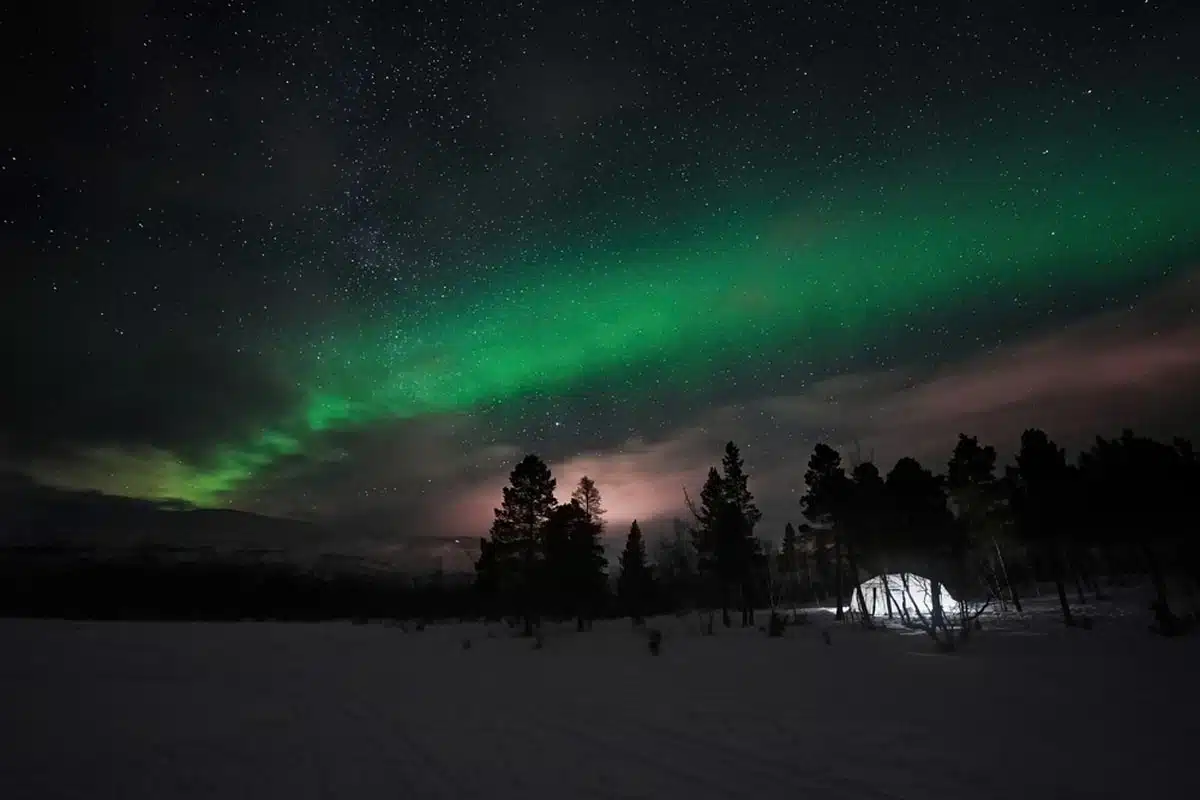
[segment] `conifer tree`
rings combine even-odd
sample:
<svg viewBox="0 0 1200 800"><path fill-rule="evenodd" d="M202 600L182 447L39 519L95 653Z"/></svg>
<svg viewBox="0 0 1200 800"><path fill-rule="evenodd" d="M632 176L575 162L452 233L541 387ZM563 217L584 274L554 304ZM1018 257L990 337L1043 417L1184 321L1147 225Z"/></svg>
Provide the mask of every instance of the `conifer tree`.
<svg viewBox="0 0 1200 800"><path fill-rule="evenodd" d="M739 588L743 627L753 626L753 604L756 585L754 579L763 558L760 544L754 535L754 529L762 516L748 487L748 479L740 452L734 442L730 441L726 445L722 463L722 474L721 479L729 523L722 533L727 545L720 550L728 563L723 570Z"/></svg>
<svg viewBox="0 0 1200 800"><path fill-rule="evenodd" d="M508 604L523 618L526 635L532 635L537 611L540 565L544 555L543 529L557 505L554 494L556 483L548 466L537 455L529 454L510 472L509 485L504 488L502 506L496 509L490 535L491 543L489 557L494 563L495 575L501 592Z"/></svg>
<svg viewBox="0 0 1200 800"><path fill-rule="evenodd" d="M624 610L636 621L640 621L643 617L651 583L650 571L647 563L645 543L639 524L635 519L631 526L624 549L620 557L620 573L618 579L618 594Z"/></svg>
<svg viewBox="0 0 1200 800"><path fill-rule="evenodd" d="M579 503L572 499L570 503L560 506L553 512L546 526L546 563L543 571L546 603L558 612L575 616L579 631L589 627L603 600L607 582L606 572L607 564L600 538L601 532L600 525L587 514Z"/></svg>
<svg viewBox="0 0 1200 800"><path fill-rule="evenodd" d="M753 575L757 560L761 555L759 545L753 534L754 526L762 517L748 488L748 482L738 448L730 441L726 446L722 464L723 473L711 467L701 492L699 508L688 499L696 523L693 529L693 543L699 558L701 572L707 575L719 594L723 625L731 627L729 612L731 588L738 587L741 593L743 625L752 624Z"/></svg>
<svg viewBox="0 0 1200 800"><path fill-rule="evenodd" d="M807 488L805 495L801 499L801 505L804 515L815 528L816 548L813 555L820 568L828 562L823 538L832 537L834 555L832 569L836 600L836 619L843 619L844 594L842 582L843 571L841 561L842 541L840 528L844 525L849 487L849 481L842 466L840 453L827 445L822 443L815 446L804 478Z"/></svg>
<svg viewBox="0 0 1200 800"><path fill-rule="evenodd" d="M594 481L589 476L582 476L579 481L571 496L571 500L578 503L591 520L603 527L603 517L606 512L602 505L601 494Z"/></svg>
<svg viewBox="0 0 1200 800"><path fill-rule="evenodd" d="M1027 429L1022 435L1015 467L1010 467L1007 476L1012 514L1021 539L1043 555L1051 567L1065 623L1071 627L1074 622L1065 588L1066 568L1061 537L1071 522L1071 490L1076 471L1067 463L1065 453L1040 429Z"/></svg>

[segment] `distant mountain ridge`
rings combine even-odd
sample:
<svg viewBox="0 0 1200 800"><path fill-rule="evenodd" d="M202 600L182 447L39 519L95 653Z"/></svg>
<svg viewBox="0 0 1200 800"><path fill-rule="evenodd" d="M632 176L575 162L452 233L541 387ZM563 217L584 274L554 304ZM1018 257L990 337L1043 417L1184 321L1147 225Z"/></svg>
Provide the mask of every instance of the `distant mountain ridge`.
<svg viewBox="0 0 1200 800"><path fill-rule="evenodd" d="M324 522L275 517L232 509L204 509L177 502L158 502L85 491L65 490L39 484L20 474L0 473L0 550L33 558L125 559L134 557L165 560L282 561L323 571L356 572L399 571L428 571L439 567L448 572L460 572L471 565L460 544L436 537L382 535Z"/></svg>

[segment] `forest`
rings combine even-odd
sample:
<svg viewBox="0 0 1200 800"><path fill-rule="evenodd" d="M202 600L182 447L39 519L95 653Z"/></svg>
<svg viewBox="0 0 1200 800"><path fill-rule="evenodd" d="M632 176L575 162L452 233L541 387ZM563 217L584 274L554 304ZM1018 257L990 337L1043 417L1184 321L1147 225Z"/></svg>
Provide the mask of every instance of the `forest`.
<svg viewBox="0 0 1200 800"><path fill-rule="evenodd" d="M802 525L787 525L779 546L755 534L760 517L738 447L728 442L719 467L711 467L696 499L684 491L690 518L659 544L652 564L638 522L632 523L618 564L614 597L606 598L605 562L600 545L604 524L600 490L585 476L566 505L555 502L556 482L543 460L530 454L513 470L477 565L477 588L486 613L518 620L530 636L543 616L576 618L580 631L602 610L639 620L652 613L709 610L707 633L712 634L717 611L725 627L733 625L731 610L738 610L742 627L754 625L754 608L771 608L769 633L779 635L788 618L782 608L817 602L870 627L876 614L898 615L948 648L969 635L977 618L987 609L1022 611L1022 595L1040 582L1053 582L1066 626L1091 626L1074 608L1114 587L1147 580L1154 597L1148 608L1153 631L1172 636L1190 629L1195 619L1172 611L1173 595L1183 592L1191 601L1200 587L1200 546L1192 530L1189 501L1200 487L1200 469L1191 443L1179 438L1167 444L1126 431L1113 440L1100 437L1074 461L1044 431L1029 428L1022 435L1014 463L1000 468L995 447L960 434L943 469L936 472L911 457L900 458L885 474L871 460L849 460L828 444L816 444L803 475ZM889 597L883 608L867 603L859 583L875 574L927 575L934 608L913 618ZM954 615L941 610L942 587L959 600Z"/></svg>
<svg viewBox="0 0 1200 800"><path fill-rule="evenodd" d="M1194 534L1189 500L1200 490L1200 466L1190 442L1180 438L1168 443L1125 432L1113 439L1098 438L1074 460L1040 429L1024 431L1013 464L999 465L995 447L961 434L939 469L902 457L885 472L869 459L846 457L827 444L816 445L798 482L797 524L788 523L781 536L765 535L742 455L731 441L697 492L682 491L688 519L676 519L671 533L648 542L638 522L614 532L606 522L601 486L584 476L564 504L556 501L557 482L545 461L530 453L512 469L471 577L436 573L418 577L392 572L330 574L292 565L213 557L180 561L136 553L117 559L10 548L0 551L0 615L61 618L351 620L505 619L521 634L534 636L544 620L572 620L582 632L597 618L698 614L708 635L718 626L755 626L755 610L770 609L766 631L772 636L804 618L798 609L817 605L867 627L883 616L926 631L948 648L967 636L986 611L1021 611L1029 593L1053 585L1066 626L1091 627L1084 606L1107 597L1118 587L1145 586L1147 623L1159 634L1174 635L1191 630L1200 582L1200 542ZM877 575L911 575L927 578L934 607L914 616L905 603L863 597L862 582ZM958 601L950 614L939 608L943 590ZM610 563L603 543L616 540L621 553Z"/></svg>

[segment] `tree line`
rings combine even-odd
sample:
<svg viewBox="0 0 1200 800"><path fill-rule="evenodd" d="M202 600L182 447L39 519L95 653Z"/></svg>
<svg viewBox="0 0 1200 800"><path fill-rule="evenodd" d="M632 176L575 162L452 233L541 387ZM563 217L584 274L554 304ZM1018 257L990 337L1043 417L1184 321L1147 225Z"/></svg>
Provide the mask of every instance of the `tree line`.
<svg viewBox="0 0 1200 800"><path fill-rule="evenodd" d="M0 615L167 619L508 618L531 634L543 618L572 619L584 631L599 617L705 612L710 633L718 616L727 627L738 609L742 626L755 625L754 610L819 603L869 624L879 615L901 616L946 641L965 635L972 616L987 606L1021 611L1030 591L1052 584L1066 625L1089 625L1080 607L1142 577L1151 587L1153 628L1164 633L1180 633L1192 624L1180 603L1194 603L1200 584L1200 547L1188 503L1200 488L1200 467L1190 441L1163 442L1126 432L1113 439L1098 438L1073 460L1040 429L1023 433L1012 465L999 465L996 448L961 434L941 469L902 457L884 474L874 462L818 443L798 479L800 524L787 524L777 545L758 535L761 518L739 448L730 442L695 496L684 490L688 519L674 519L671 532L650 543L636 521L628 528L613 577L602 545L607 528L600 487L583 477L567 503L557 503L555 479L542 459L530 454L513 468L471 581L459 583L441 573L417 581L399 574L321 576L287 564L195 563L38 556L19 548L0 551ZM935 607L927 619L912 620L890 597L863 597L861 580L879 574L915 574L928 577L935 602L943 586L964 602L956 618Z"/></svg>
<svg viewBox="0 0 1200 800"><path fill-rule="evenodd" d="M580 631L605 610L639 619L648 613L686 609L710 609L709 632L718 609L727 628L736 607L743 626L754 625L754 609L806 602L831 603L839 619L850 613L868 625L880 614L909 616L888 597L882 605L863 597L861 580L876 574L916 574L929 578L933 610L915 623L945 643L968 634L970 622L990 604L1021 611L1024 593L1042 581L1053 583L1066 625L1091 624L1078 616L1077 606L1109 588L1146 575L1153 589L1154 629L1167 634L1182 632L1190 623L1172 611L1172 586L1192 597L1200 586L1200 540L1191 531L1188 502L1200 487L1200 465L1188 440L1161 442L1126 431L1112 440L1099 437L1073 461L1043 430L1023 432L1014 464L999 468L996 448L961 434L942 470L935 471L911 457L900 458L885 475L871 459L848 459L828 444L816 444L807 464L799 507L804 523L786 525L780 545L772 545L755 534L761 519L737 445L727 443L720 465L711 467L697 498L683 493L690 520L675 520L673 532L658 543L653 565L637 521L630 527L618 565L615 597L607 598L608 576L601 541L605 526L599 488L590 478L583 478L566 504L556 503L556 481L542 459L530 454L513 469L476 568L476 585L487 614L519 620L530 635L543 617L575 617ZM962 601L957 617L941 610L942 586Z"/></svg>

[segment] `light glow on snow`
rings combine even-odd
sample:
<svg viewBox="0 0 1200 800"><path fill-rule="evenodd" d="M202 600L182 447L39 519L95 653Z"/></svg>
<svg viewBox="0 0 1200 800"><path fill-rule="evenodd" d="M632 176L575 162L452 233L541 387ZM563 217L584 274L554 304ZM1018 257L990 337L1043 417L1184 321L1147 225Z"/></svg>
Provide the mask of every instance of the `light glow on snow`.
<svg viewBox="0 0 1200 800"><path fill-rule="evenodd" d="M862 599L870 616L883 616L888 614L890 594L892 614L914 616L918 614L927 617L932 615L933 599L930 580L915 573L877 575L861 584ZM950 614L959 611L959 603L942 584L940 594L943 613ZM856 593L850 600L848 606L851 610L859 611L858 598Z"/></svg>

